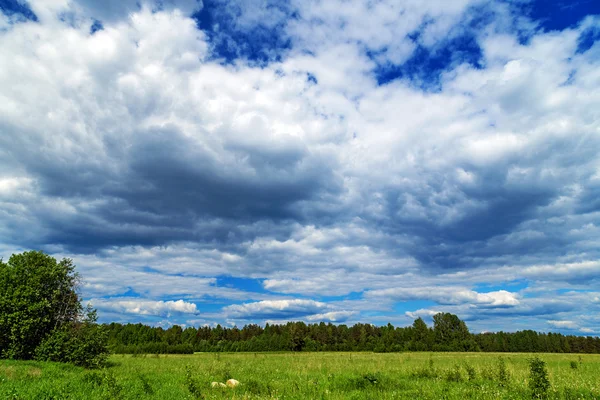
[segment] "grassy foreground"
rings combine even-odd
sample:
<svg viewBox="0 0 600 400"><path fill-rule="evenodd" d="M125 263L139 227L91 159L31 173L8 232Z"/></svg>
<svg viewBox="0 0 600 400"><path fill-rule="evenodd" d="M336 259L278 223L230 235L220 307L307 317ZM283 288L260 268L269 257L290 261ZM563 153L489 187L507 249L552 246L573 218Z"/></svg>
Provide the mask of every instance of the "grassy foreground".
<svg viewBox="0 0 600 400"><path fill-rule="evenodd" d="M531 399L528 359L535 355L508 353L500 354L480 353L270 353L206 353L193 355L147 356L111 356L111 366L103 370L91 371L68 365L36 362L0 361L0 399L194 399L198 398L217 399L231 398L242 399L276 398L283 399ZM545 361L551 386L547 393L550 399L600 399L600 355L538 354L539 358ZM223 381L233 377L242 383L236 389L210 388L211 381Z"/></svg>

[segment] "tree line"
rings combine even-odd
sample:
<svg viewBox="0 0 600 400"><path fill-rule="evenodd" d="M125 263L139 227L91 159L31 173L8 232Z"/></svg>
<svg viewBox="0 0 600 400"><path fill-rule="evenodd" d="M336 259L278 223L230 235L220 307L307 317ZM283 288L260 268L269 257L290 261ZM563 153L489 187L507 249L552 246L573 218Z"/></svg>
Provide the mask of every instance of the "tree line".
<svg viewBox="0 0 600 400"><path fill-rule="evenodd" d="M140 354L154 353L234 352L289 351L363 351L386 352L415 351L472 351L497 352L600 353L600 338L537 332L532 330L474 334L470 333L465 323L455 315L441 312L433 317L433 327L429 327L420 317L409 327L395 327L390 324L383 326L359 323L352 326L321 323L309 324L302 322L289 322L285 324L267 324L263 327L255 324L248 324L241 328L220 326L184 327L175 325L167 329L139 324L126 324L112 323L106 325L110 349L116 353Z"/></svg>

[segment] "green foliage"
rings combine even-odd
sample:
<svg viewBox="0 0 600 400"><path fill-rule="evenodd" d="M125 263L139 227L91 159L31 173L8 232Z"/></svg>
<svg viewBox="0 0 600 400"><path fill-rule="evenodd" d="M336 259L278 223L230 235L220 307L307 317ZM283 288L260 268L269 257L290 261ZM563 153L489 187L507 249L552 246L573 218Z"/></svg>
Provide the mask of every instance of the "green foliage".
<svg viewBox="0 0 600 400"><path fill-rule="evenodd" d="M508 370L506 366L506 363L503 357L498 357L497 364L497 373L496 377L498 382L501 386L507 386L509 382L510 376Z"/></svg>
<svg viewBox="0 0 600 400"><path fill-rule="evenodd" d="M192 372L192 370L190 366L186 366L185 379L185 384L189 392L193 397L194 398L199 399L203 399L204 397L200 389L198 384L193 377Z"/></svg>
<svg viewBox="0 0 600 400"><path fill-rule="evenodd" d="M111 399L122 399L124 396L124 387L118 382L114 373L106 368L100 371L91 371L85 374L83 378L83 381L93 387L97 388L102 398Z"/></svg>
<svg viewBox="0 0 600 400"><path fill-rule="evenodd" d="M477 374L475 369L472 365L468 364L465 364L465 369L467 373L468 379L470 381L472 381L476 380L477 376Z"/></svg>
<svg viewBox="0 0 600 400"><path fill-rule="evenodd" d="M570 365L571 369L577 369L579 364L577 363L579 362L574 361L570 361Z"/></svg>
<svg viewBox="0 0 600 400"><path fill-rule="evenodd" d="M433 330L436 344L433 348L434 351L479 351L479 347L470 333L464 321L460 320L456 315L448 313L439 313L433 316L434 324Z"/></svg>
<svg viewBox="0 0 600 400"><path fill-rule="evenodd" d="M462 374L460 365L457 364L451 369L447 371L445 377L446 381L451 382L461 382L464 380Z"/></svg>
<svg viewBox="0 0 600 400"><path fill-rule="evenodd" d="M427 363L427 366L425 367L418 368L413 372L413 376L420 378L434 378L438 377L438 372L436 368L434 366L434 362L432 358L430 357Z"/></svg>
<svg viewBox="0 0 600 400"><path fill-rule="evenodd" d="M328 324L306 324L302 322L291 322L280 325L267 324L264 328L253 323L242 327L188 327L184 329L174 326L166 330L160 327L152 327L141 324L123 324L112 323L107 326L111 351L118 354L191 354L195 352L252 352L275 351L372 351L380 353L412 351L483 351L498 352L515 351L532 352L536 351L565 352L569 349L579 352L600 353L600 337L565 336L558 334L541 334L531 331L508 333L501 332L472 335L464 323L456 316L451 314L439 315L437 329L437 334L418 317L410 327L378 326L359 323L352 326Z"/></svg>
<svg viewBox="0 0 600 400"><path fill-rule="evenodd" d="M15 359L33 359L68 362L87 367L99 367L107 358L107 332L96 324L96 313L88 307L86 315L81 305L78 291L79 278L71 259L64 259L60 262L41 252L31 251L20 254L12 255L7 263L0 261L0 357Z"/></svg>
<svg viewBox="0 0 600 400"><path fill-rule="evenodd" d="M88 309L87 315L84 321L80 322L69 322L51 332L36 349L36 359L45 361L68 362L80 366L91 368L97 368L105 364L108 355L107 346L107 334L105 328L96 324L97 315L95 311Z"/></svg>
<svg viewBox="0 0 600 400"><path fill-rule="evenodd" d="M32 251L10 256L8 263L0 262L0 348L1 356L5 358L24 359L31 359L34 355L36 348L51 331L67 322L75 320L81 311L81 307L76 290L78 278L71 260L65 258L59 263L53 258L41 252Z"/></svg>
<svg viewBox="0 0 600 400"><path fill-rule="evenodd" d="M531 391L533 398L538 399L544 399L548 398L548 391L550 388L550 382L548 378L548 371L547 373L545 362L537 357L528 360L529 364L529 387Z"/></svg>

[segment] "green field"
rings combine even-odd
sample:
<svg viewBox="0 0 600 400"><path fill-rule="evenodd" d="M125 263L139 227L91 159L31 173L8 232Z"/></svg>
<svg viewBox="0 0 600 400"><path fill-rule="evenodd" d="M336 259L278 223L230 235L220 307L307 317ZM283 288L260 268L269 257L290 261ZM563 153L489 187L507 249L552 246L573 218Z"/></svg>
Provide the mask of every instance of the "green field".
<svg viewBox="0 0 600 400"><path fill-rule="evenodd" d="M481 353L205 353L196 355L144 356L111 356L109 368L101 370L87 370L64 364L0 360L0 399L193 399L197 398L218 399L226 398L245 399L273 398L282 399L395 399L399 398L422 399L530 399L528 359L537 355L508 353L501 354ZM547 393L551 399L600 399L600 355L537 354L545 362L551 386ZM242 383L235 389L214 389L210 387L212 381L223 381L233 377Z"/></svg>

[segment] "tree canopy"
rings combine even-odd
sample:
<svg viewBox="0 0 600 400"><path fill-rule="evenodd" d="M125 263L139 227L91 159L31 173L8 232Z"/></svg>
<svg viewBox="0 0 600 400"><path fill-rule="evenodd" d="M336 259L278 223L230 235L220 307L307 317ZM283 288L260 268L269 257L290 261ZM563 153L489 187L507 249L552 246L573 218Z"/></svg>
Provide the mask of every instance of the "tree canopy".
<svg viewBox="0 0 600 400"><path fill-rule="evenodd" d="M79 365L90 366L101 364L106 357L106 335L102 328L96 324L96 313L91 308L83 309L78 291L79 278L71 259L64 259L59 262L51 256L38 251L30 251L11 256L7 263L0 260L0 357L15 359L34 359L72 362Z"/></svg>

